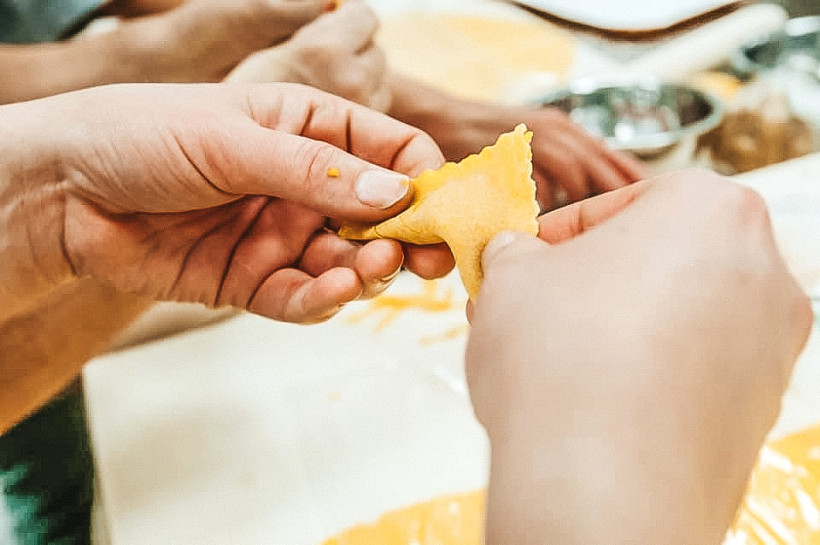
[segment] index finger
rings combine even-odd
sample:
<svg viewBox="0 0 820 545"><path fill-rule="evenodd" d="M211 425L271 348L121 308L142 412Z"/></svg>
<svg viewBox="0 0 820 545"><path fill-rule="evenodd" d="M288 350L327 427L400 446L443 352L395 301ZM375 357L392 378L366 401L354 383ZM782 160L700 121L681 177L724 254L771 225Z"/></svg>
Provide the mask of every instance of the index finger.
<svg viewBox="0 0 820 545"><path fill-rule="evenodd" d="M611 218L626 208L641 194L647 190L647 182L638 182L631 185L587 199L580 201L543 215L538 218L539 224L539 238L551 244L559 244L577 236L589 229Z"/></svg>

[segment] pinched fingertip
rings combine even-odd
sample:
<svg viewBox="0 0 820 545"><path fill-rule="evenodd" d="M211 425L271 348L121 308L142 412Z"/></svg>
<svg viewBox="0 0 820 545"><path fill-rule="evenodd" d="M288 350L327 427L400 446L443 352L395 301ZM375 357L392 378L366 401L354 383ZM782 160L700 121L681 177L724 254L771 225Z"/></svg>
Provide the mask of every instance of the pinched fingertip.
<svg viewBox="0 0 820 545"><path fill-rule="evenodd" d="M382 209L390 208L406 197L410 189L410 180L408 176L395 172L383 169L370 169L360 173L355 182L355 193L358 200L364 205Z"/></svg>
<svg viewBox="0 0 820 545"><path fill-rule="evenodd" d="M482 254L482 265L485 271L495 265L507 255L525 253L531 251L538 251L544 248L545 243L526 233L514 231L502 231L495 236L487 245Z"/></svg>

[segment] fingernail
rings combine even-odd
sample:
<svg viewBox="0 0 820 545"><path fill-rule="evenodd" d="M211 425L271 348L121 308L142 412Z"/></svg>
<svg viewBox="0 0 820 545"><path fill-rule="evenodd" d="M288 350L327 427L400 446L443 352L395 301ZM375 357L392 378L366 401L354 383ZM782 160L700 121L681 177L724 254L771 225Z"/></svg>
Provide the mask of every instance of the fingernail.
<svg viewBox="0 0 820 545"><path fill-rule="evenodd" d="M485 264L491 261L500 252L506 247L515 242L517 235L515 232L509 231L502 231L495 236L487 245L484 250L482 256L482 260Z"/></svg>
<svg viewBox="0 0 820 545"><path fill-rule="evenodd" d="M396 204L407 194L410 185L408 176L384 170L368 170L359 175L356 181L355 188L356 195L359 201L366 205L384 209Z"/></svg>
<svg viewBox="0 0 820 545"><path fill-rule="evenodd" d="M401 269L401 267L393 273L383 278L378 279L371 282L366 286L363 295L366 298L371 298L380 294L390 286L397 277Z"/></svg>
<svg viewBox="0 0 820 545"><path fill-rule="evenodd" d="M392 282L398 275L401 272L402 268L400 265L400 267L390 274L389 275L378 280L379 283L384 284L388 284Z"/></svg>

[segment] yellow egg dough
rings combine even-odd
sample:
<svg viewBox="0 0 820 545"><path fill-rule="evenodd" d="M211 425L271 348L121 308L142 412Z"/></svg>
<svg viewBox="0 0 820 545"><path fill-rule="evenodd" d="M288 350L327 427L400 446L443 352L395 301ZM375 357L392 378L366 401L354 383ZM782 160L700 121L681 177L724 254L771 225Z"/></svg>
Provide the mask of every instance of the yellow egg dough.
<svg viewBox="0 0 820 545"><path fill-rule="evenodd" d="M352 239L390 238L416 244L430 244L446 242L453 254L464 285L471 300L477 295L482 280L481 255L486 245L497 233L507 230L520 231L536 235L538 231L536 189L532 176L531 152L530 145L532 134L522 123L509 133L502 134L495 144L484 148L480 153L469 156L458 163L448 163L437 170L424 172L412 181L414 193L411 205L400 214L376 225L345 225L338 231L341 237Z"/></svg>

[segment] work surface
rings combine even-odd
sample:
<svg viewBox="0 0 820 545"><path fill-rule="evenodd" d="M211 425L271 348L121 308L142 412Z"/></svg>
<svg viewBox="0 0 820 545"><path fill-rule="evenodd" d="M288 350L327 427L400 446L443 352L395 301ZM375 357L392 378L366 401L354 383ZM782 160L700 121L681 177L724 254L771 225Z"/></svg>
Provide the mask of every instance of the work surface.
<svg viewBox="0 0 820 545"><path fill-rule="evenodd" d="M464 381L462 361L467 332L463 309L466 298L455 275L431 284L403 274L388 291L388 296L422 296L437 312L411 308L392 314L389 307L364 302L351 304L330 322L311 326L290 325L242 314L214 325L100 357L86 367L84 378L105 521L112 544L218 544L315 545L353 524L374 520L385 511L449 493L475 490L485 486L488 455L485 435L473 417ZM769 204L782 251L805 288L820 296L820 222L812 211L820 210L820 154L746 175L740 179L762 193ZM797 369L774 434L781 435L820 421L820 334L817 327ZM597 46L569 41L560 78L614 63L599 55ZM469 13L510 13L486 2L463 2L477 8ZM503 65L484 82L496 82L512 73ZM419 2L414 5L428 10L455 2ZM394 2L373 2L386 14L393 13ZM501 93L500 86L481 93Z"/></svg>
<svg viewBox="0 0 820 545"><path fill-rule="evenodd" d="M391 316L390 309L363 302L351 304L334 320L314 326L290 325L243 314L216 325L99 358L85 369L85 382L99 481L113 545L144 543L217 543L316 544L354 523L373 520L385 511L448 493L475 490L485 485L487 454L485 435L472 415L463 375L462 361L467 329L462 308L466 298L455 275L430 285L404 274L388 292L389 296L424 296L442 309L434 313L412 308ZM773 206L772 216L786 253L808 288L812 282L820 295L817 261L820 254L818 237L794 235L806 232L800 207L820 195L820 154L745 176L742 180L759 189ZM782 435L820 421L820 334L817 328L796 370L775 435ZM813 265L801 252L815 256Z"/></svg>
<svg viewBox="0 0 820 545"><path fill-rule="evenodd" d="M377 314L352 324L349 320L368 306L354 303L328 323L308 327L279 323L246 314L215 326L100 359L87 367L85 378L101 488L113 543L236 543L313 544L356 521L374 519L386 509L420 501L448 491L480 488L485 482L486 448L482 430L473 419L460 365L466 336L457 330L464 322L462 309L428 315L410 310L377 332ZM401 277L390 293L420 292L422 287L412 276ZM456 338L447 340L438 336L453 329Z"/></svg>

